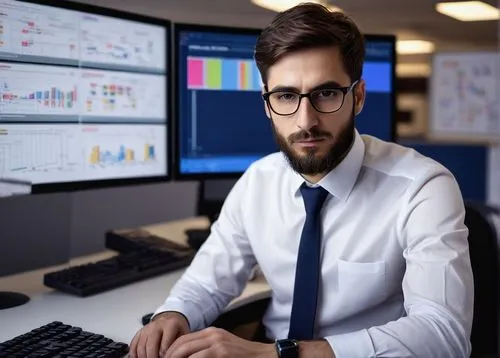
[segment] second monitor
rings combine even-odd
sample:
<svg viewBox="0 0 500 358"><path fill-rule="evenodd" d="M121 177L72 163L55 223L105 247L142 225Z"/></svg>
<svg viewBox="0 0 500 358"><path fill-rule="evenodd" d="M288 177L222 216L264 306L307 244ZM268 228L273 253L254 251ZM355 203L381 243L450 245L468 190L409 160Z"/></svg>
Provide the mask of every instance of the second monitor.
<svg viewBox="0 0 500 358"><path fill-rule="evenodd" d="M175 26L176 66L177 108L176 149L175 171L179 178L211 178L234 177L241 175L253 161L278 150L272 133L271 124L264 111L261 78L253 57L260 30L180 24ZM366 35L366 56L362 75L366 82L367 96L363 111L356 118L356 127L361 134L369 134L384 140L393 141L395 129L394 117L395 109L394 83L395 77L395 37Z"/></svg>

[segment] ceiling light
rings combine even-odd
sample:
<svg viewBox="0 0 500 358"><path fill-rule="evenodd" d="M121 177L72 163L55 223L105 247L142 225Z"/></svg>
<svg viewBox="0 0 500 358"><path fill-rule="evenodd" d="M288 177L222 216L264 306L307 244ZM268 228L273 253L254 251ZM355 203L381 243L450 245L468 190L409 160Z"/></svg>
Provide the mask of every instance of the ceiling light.
<svg viewBox="0 0 500 358"><path fill-rule="evenodd" d="M433 43L428 41L420 40L399 40L396 44L396 49L398 54L419 54L432 53L435 47Z"/></svg>
<svg viewBox="0 0 500 358"><path fill-rule="evenodd" d="M496 20L500 19L500 12L498 8L480 1L464 1L462 2L442 2L436 4L436 11L461 21L475 21Z"/></svg>
<svg viewBox="0 0 500 358"><path fill-rule="evenodd" d="M286 10L290 8L305 2L307 0L251 0L254 4L267 9L277 12L281 12ZM340 9L334 6L328 5L327 0L308 0L308 2L311 2L324 5L328 7L332 11L341 11Z"/></svg>
<svg viewBox="0 0 500 358"><path fill-rule="evenodd" d="M398 63L396 69L396 73L398 77L428 77L431 73L431 66L427 63Z"/></svg>

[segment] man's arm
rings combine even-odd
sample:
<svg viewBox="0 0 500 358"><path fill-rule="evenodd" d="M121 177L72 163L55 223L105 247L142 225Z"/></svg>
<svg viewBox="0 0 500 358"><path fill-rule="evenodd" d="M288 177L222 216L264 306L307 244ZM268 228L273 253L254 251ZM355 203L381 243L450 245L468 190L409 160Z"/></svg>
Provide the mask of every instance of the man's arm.
<svg viewBox="0 0 500 358"><path fill-rule="evenodd" d="M299 342L299 358L307 358L311 357L318 358L336 358L336 357L328 341L324 340L315 340L313 341L303 341Z"/></svg>
<svg viewBox="0 0 500 358"><path fill-rule="evenodd" d="M409 191L406 208L402 209L398 225L406 262L406 271L403 281L403 290L407 316L384 325L341 335L326 337L338 358L392 357L459 358L468 357L470 353L470 336L473 312L473 279L468 247L468 231L464 224L465 211L461 194L456 182L449 172L441 170L418 183Z"/></svg>
<svg viewBox="0 0 500 358"><path fill-rule="evenodd" d="M255 259L244 230L241 213L242 197L246 184L246 175L243 175L233 188L227 198L217 221L213 224L210 235L207 240L197 253L191 264L181 278L173 287L164 304L157 309L154 315L167 311L176 311L181 313L188 319L191 331L199 330L207 326L218 317L227 304L241 293L246 284L251 270L255 263Z"/></svg>
<svg viewBox="0 0 500 358"><path fill-rule="evenodd" d="M217 328L211 327L203 330L181 336L169 347L164 356L166 358L180 357L185 358L193 356L220 357L261 358L279 358L278 351L274 343L261 343L246 340L224 330ZM313 341L302 341L298 343L299 351L299 358L336 358L329 344L326 340L317 340Z"/></svg>

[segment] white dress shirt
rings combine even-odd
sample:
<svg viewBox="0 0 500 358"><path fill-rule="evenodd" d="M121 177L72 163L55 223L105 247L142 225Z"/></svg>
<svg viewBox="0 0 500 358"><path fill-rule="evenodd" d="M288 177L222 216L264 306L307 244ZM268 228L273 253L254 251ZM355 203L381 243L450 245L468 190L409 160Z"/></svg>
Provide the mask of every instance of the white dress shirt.
<svg viewBox="0 0 500 358"><path fill-rule="evenodd" d="M322 209L322 233L321 278L316 321L316 336L327 340L338 358L393 357L457 358L468 357L470 353L470 336L473 313L473 280L467 240L468 231L464 223L464 206L459 188L452 174L440 164L410 149L356 133L354 144L345 159L318 183L330 193ZM210 235L183 276L172 289L169 296L156 313L171 310L182 312L187 318L192 330L199 330L211 324L230 301L242 292L253 266L258 263L272 290L271 302L263 320L269 339L287 338L292 305L296 262L301 233L305 218L304 204L299 189L304 179L291 168L282 153L275 153L255 162L237 182L228 196Z"/></svg>

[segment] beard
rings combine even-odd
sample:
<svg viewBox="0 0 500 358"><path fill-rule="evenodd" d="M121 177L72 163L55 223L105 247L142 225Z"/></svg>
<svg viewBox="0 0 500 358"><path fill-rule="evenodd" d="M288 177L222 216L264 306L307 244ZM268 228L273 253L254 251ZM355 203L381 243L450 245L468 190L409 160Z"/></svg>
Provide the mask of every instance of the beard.
<svg viewBox="0 0 500 358"><path fill-rule="evenodd" d="M278 132L272 122L272 128L277 143L280 149L285 155L292 169L300 174L307 175L314 175L326 173L332 170L344 159L352 145L354 138L354 132L355 128L354 121L354 115L352 114L350 119L335 138L329 133L321 130L316 127L311 128L309 131L302 131L291 134L287 139ZM330 147L324 155L318 155L318 148L306 148L306 154L300 154L292 147L294 142L301 140L312 139L322 139L331 140L333 137L333 142Z"/></svg>

